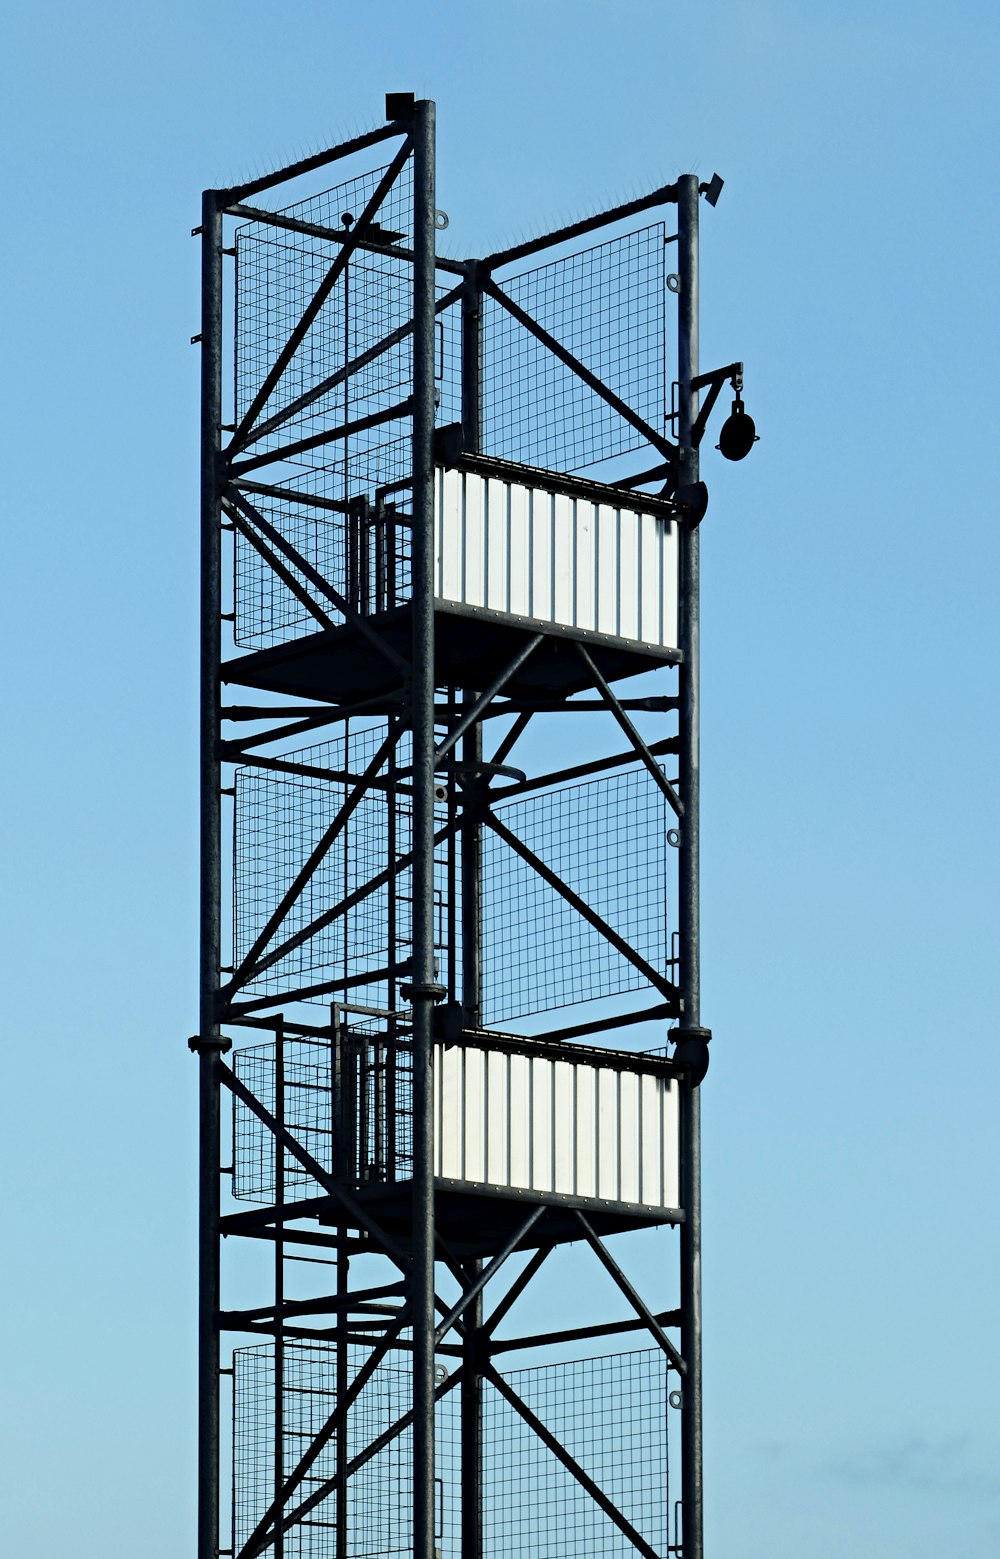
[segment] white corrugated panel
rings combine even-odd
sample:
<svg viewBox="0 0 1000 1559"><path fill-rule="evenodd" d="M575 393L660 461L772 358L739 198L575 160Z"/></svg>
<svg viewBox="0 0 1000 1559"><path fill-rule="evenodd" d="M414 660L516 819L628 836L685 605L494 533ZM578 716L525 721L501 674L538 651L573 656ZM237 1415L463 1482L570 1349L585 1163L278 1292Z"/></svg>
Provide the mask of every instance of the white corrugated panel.
<svg viewBox="0 0 1000 1559"><path fill-rule="evenodd" d="M435 1089L436 1174L442 1179L503 1189L562 1195L659 1210L679 1207L677 1089L669 1078L608 1063L519 1054L461 1046L434 1047Z"/></svg>
<svg viewBox="0 0 1000 1559"><path fill-rule="evenodd" d="M436 476L436 598L540 623L552 623L661 648L677 648L677 527L661 516L552 492L477 473L438 469Z"/></svg>

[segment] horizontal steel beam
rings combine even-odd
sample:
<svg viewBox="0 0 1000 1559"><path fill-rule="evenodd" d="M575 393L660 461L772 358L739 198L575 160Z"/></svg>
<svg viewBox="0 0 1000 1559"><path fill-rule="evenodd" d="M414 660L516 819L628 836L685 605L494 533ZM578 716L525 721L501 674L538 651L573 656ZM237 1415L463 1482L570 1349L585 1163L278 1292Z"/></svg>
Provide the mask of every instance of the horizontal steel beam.
<svg viewBox="0 0 1000 1559"><path fill-rule="evenodd" d="M492 801L498 802L508 798L612 769L631 765L641 761L641 756L633 747L632 751L611 755L605 758L582 763L491 790L490 795ZM666 738L648 747L651 754L669 754L678 752L679 742L677 738ZM600 707L603 711L607 707L601 703Z"/></svg>
<svg viewBox="0 0 1000 1559"><path fill-rule="evenodd" d="M278 993L259 997L245 1002L232 1004L224 1011L223 1022L238 1022L242 1016L268 1008L310 1000L316 997L383 982L393 978L403 979L409 971L410 965L408 961L361 972L354 975L329 980L310 986L291 989Z"/></svg>
<svg viewBox="0 0 1000 1559"><path fill-rule="evenodd" d="M280 228L327 241L343 244L348 236L346 231L333 229L325 225L314 223L240 203L228 207L225 214ZM414 251L395 242L380 243L371 240L358 242L356 249L410 262L414 259ZM467 269L466 261L453 261L437 254L435 258L435 268L451 274L465 276Z"/></svg>
<svg viewBox="0 0 1000 1559"><path fill-rule="evenodd" d="M269 450L232 464L230 468L231 477L237 478L254 469L288 460L298 455L334 442L345 441L361 433L390 422L407 418L412 410L412 398L408 397L393 405L363 417Z"/></svg>
<svg viewBox="0 0 1000 1559"><path fill-rule="evenodd" d="M491 1355L503 1352L520 1351L536 1347L588 1340L623 1334L646 1329L646 1322L638 1318L633 1320L591 1325L512 1339L500 1339L489 1344L489 1351ZM680 1326L680 1311L676 1309L659 1313L654 1319L662 1326Z"/></svg>
<svg viewBox="0 0 1000 1559"><path fill-rule="evenodd" d="M622 204L522 243L493 253L480 262L483 269L491 271L549 248L661 205L677 203L678 187L675 183L658 188L647 195Z"/></svg>
<svg viewBox="0 0 1000 1559"><path fill-rule="evenodd" d="M247 198L325 167L338 160L342 159L392 138L409 135L409 126L394 121L352 138L336 146L315 154L255 179L214 192L226 212L235 204Z"/></svg>

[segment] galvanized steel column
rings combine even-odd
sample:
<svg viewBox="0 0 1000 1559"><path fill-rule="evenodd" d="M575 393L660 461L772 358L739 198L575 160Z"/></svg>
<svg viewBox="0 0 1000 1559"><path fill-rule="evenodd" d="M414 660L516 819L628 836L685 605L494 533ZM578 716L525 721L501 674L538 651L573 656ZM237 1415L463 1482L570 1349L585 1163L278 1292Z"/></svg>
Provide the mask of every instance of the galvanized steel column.
<svg viewBox="0 0 1000 1559"><path fill-rule="evenodd" d="M461 832L462 984L463 1022L478 1029L482 1021L482 826L478 818L482 784L479 772L483 756L483 724L477 720L463 738L462 759L466 767L465 798L468 809ZM483 1461L482 1348L483 1300L480 1294L466 1310L461 1396L461 1559L481 1559L483 1544ZM479 454L481 446L482 402L482 292L477 264L469 263L462 295L462 415L463 447L466 453ZM467 707L475 703L478 694L469 688L464 696ZM482 1268L480 1260L467 1262L468 1270L476 1276Z"/></svg>
<svg viewBox="0 0 1000 1559"><path fill-rule="evenodd" d="M414 1141L412 1254L413 1357L414 1559L435 1559L434 1482L434 1251L432 1031L433 1005L439 994L434 968L434 587L434 478L433 451L435 372L435 104L429 100L415 104L413 171L414 184L412 673L409 692L413 737L413 899L412 990L414 1055L413 1136Z"/></svg>
<svg viewBox="0 0 1000 1559"><path fill-rule="evenodd" d="M699 533L697 525L680 520L679 645L684 655L680 670L680 789L684 810L680 831L679 867L680 989L683 1006L681 1030L698 1029L700 1022L699 787ZM703 1559L702 1458L700 1109L699 1080L688 1071L679 1082L681 1202L685 1217L681 1227L681 1350L686 1366L682 1392L682 1511L683 1559ZM690 383L698 375L699 341L699 189L697 176L688 174L678 179L679 253L678 403L679 487L699 480L699 454L691 438L699 400Z"/></svg>
<svg viewBox="0 0 1000 1559"><path fill-rule="evenodd" d="M220 1113L218 991L221 961L221 785L218 746L220 730L221 573L222 274L223 214L215 191L204 192L202 214L201 403L200 893L200 1011L198 1039L192 1044L199 1057L199 1303L198 1559L216 1559L219 1543L219 1311Z"/></svg>

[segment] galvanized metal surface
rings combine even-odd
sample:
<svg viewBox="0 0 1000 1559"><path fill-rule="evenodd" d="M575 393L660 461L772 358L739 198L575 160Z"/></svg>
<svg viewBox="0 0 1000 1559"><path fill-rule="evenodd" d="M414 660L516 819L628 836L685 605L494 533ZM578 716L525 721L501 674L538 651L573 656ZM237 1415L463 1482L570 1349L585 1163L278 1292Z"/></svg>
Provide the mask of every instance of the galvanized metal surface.
<svg viewBox="0 0 1000 1559"><path fill-rule="evenodd" d="M412 416L413 516L412 667L409 686L410 716L413 734L413 936L411 998L413 1013L413 1127L414 1161L411 1241L413 1254L408 1295L413 1317L413 1559L436 1559L435 1524L434 1334L435 1252L433 1170L433 1088L431 1033L433 1004L440 995L435 979L434 944L434 807L435 803L434 648L434 489L433 444L435 405L435 105L427 99L416 103L414 125L413 411Z"/></svg>
<svg viewBox="0 0 1000 1559"><path fill-rule="evenodd" d="M681 1229L681 1350L687 1367L681 1414L683 1559L703 1559L703 1484L701 1226L701 1156L699 1080L689 1074L681 1081L681 1179L685 1221ZM681 674L680 777L685 813L680 832L679 872L680 978L684 1028L700 1026L700 538L697 526L689 526L683 538L681 582L681 632L684 663ZM699 189L696 175L684 175L678 182L678 257L680 281L678 320L680 482L695 483L700 477L699 452L692 434L698 411L698 396L691 383L699 375Z"/></svg>
<svg viewBox="0 0 1000 1559"><path fill-rule="evenodd" d="M671 1078L583 1060L533 1057L464 1045L451 1048L435 1045L435 1174L450 1181L544 1194L557 1194L659 1210L679 1208L678 1084Z"/></svg>
<svg viewBox="0 0 1000 1559"><path fill-rule="evenodd" d="M552 623L659 648L678 647L678 525L640 510L571 497L472 472L439 468L436 474L436 535L435 592L437 599L491 610L539 623Z"/></svg>

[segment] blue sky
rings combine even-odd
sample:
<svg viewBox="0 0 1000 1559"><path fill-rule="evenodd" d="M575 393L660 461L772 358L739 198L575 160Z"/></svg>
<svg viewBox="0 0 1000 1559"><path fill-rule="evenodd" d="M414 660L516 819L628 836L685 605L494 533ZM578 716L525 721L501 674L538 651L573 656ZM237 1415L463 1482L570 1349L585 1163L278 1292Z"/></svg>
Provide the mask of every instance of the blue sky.
<svg viewBox="0 0 1000 1559"><path fill-rule="evenodd" d="M703 221L703 363L746 360L746 398L763 439L742 467L708 466L713 498L704 533L705 1016L717 1035L705 1096L707 1535L713 1557L981 1559L1000 1550L996 1209L997 723L997 89L1000 26L989 4L851 3L497 0L491 5L316 1L36 4L8 16L0 88L4 109L2 621L8 748L2 816L4 994L4 1404L0 1430L5 1545L21 1559L169 1557L191 1551L194 1480L195 1074L184 1043L195 1016L196 355L199 193L378 122L385 89L412 89L439 102L439 195L456 249L485 250L690 170L727 179L720 206Z"/></svg>

